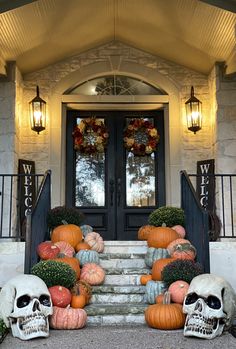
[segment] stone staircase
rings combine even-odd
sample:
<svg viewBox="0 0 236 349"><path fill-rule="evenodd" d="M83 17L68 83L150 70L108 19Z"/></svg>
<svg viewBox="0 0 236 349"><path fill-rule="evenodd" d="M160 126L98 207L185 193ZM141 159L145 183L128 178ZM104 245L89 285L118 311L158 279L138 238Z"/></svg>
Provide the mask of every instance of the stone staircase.
<svg viewBox="0 0 236 349"><path fill-rule="evenodd" d="M144 260L147 249L146 241L105 241L105 248L103 253L99 254L100 258L100 265L105 269L106 275L105 281L103 285L93 287L93 294L90 304L85 309L88 316L88 325L132 325L145 324L144 315L144 311L148 305L145 301L145 286L140 285L140 275L149 273L149 269L145 264Z"/></svg>

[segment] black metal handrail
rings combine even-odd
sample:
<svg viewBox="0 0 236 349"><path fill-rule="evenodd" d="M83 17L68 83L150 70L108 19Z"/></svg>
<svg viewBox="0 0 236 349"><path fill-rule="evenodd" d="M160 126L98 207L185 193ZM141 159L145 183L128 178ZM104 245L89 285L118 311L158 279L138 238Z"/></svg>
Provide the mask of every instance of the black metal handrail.
<svg viewBox="0 0 236 349"><path fill-rule="evenodd" d="M226 239L236 238L236 225L235 221L236 199L236 174L189 174L188 176L196 181L197 178L201 177L208 178L214 178L215 186L214 184L215 190L214 196L215 206L215 212L220 221L221 228L219 234L219 238Z"/></svg>
<svg viewBox="0 0 236 349"><path fill-rule="evenodd" d="M49 169L45 174L44 178L40 187L38 196L36 202L32 211L27 213L26 220L26 237L25 256L25 260L24 273L30 273L31 267L38 262L37 247L41 242L47 239L48 235L47 214L51 207L51 172Z"/></svg>
<svg viewBox="0 0 236 349"><path fill-rule="evenodd" d="M186 238L190 240L197 250L197 261L203 265L205 272L209 272L210 268L209 253L209 216L207 211L202 208L197 197L193 186L186 172L187 171L181 171L181 207L184 211L185 215Z"/></svg>
<svg viewBox="0 0 236 349"><path fill-rule="evenodd" d="M24 240L25 236L25 226L24 217L21 218L20 211L22 200L20 189L20 185L24 181L26 177L30 177L35 186L36 195L40 187L40 183L43 178L44 174L0 174L0 239L8 239L17 241Z"/></svg>

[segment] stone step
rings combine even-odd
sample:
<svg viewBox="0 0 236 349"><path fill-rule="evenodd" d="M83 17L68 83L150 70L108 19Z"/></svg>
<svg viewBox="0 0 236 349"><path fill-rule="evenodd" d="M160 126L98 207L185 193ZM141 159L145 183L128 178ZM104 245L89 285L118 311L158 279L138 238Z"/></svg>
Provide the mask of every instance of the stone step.
<svg viewBox="0 0 236 349"><path fill-rule="evenodd" d="M87 321L87 326L114 326L118 325L125 326L129 326L146 325L144 314L137 314L131 315L133 314L129 314L125 315L104 315L88 316Z"/></svg>
<svg viewBox="0 0 236 349"><path fill-rule="evenodd" d="M138 314L140 315L144 314L145 309L148 307L148 304L142 303L134 304L136 303L132 304L90 304L88 305L84 308L88 316L109 315L130 315L130 314L134 315Z"/></svg>
<svg viewBox="0 0 236 349"><path fill-rule="evenodd" d="M105 294L93 294L91 299L90 304L105 304L103 303L110 304L131 304L136 303L134 304L144 303L145 301L145 295L143 294L121 294L107 293Z"/></svg>
<svg viewBox="0 0 236 349"><path fill-rule="evenodd" d="M147 268L112 268L104 269L106 275L137 275L150 274L150 268L146 267Z"/></svg>
<svg viewBox="0 0 236 349"><path fill-rule="evenodd" d="M100 266L104 268L104 269L113 268L111 269L118 268L135 268L133 267L139 268L143 268L147 267L143 258L137 259L138 258L130 259L120 259L114 258L116 259L100 259Z"/></svg>
<svg viewBox="0 0 236 349"><path fill-rule="evenodd" d="M136 254L134 253L142 254L146 254L147 250L147 245L146 241L105 241L104 249L103 253L116 253L125 254L129 253Z"/></svg>
<svg viewBox="0 0 236 349"><path fill-rule="evenodd" d="M145 254L143 253L99 253L99 256L100 260L104 260L119 259L123 260L123 259L127 260L138 259L143 259L145 258Z"/></svg>
<svg viewBox="0 0 236 349"><path fill-rule="evenodd" d="M93 286L92 291L93 294L104 294L108 293L121 294L145 294L146 286L141 285L137 286L131 285L122 286L118 285L102 285L98 286Z"/></svg>
<svg viewBox="0 0 236 349"><path fill-rule="evenodd" d="M140 275L128 275L121 274L117 275L106 275L104 283L104 285L118 285L122 286L133 285L140 285Z"/></svg>

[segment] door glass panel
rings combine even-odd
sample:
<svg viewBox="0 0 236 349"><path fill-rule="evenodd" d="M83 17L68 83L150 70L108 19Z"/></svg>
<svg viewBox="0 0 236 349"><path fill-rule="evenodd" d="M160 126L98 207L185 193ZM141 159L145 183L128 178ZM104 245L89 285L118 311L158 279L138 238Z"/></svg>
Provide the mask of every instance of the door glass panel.
<svg viewBox="0 0 236 349"><path fill-rule="evenodd" d="M75 205L78 206L90 207L105 206L105 152L99 153L87 155L88 154L82 154L78 151L76 151L76 168L75 191ZM77 124L79 124L81 120L80 118L77 118ZM105 121L101 119L103 122Z"/></svg>
<svg viewBox="0 0 236 349"><path fill-rule="evenodd" d="M148 206L156 206L156 196L155 173L155 154L153 153L149 155L141 156L137 156L130 152L126 151L126 205L129 206L147 207ZM148 121L153 122L153 119L147 119ZM127 119L127 123L131 120Z"/></svg>

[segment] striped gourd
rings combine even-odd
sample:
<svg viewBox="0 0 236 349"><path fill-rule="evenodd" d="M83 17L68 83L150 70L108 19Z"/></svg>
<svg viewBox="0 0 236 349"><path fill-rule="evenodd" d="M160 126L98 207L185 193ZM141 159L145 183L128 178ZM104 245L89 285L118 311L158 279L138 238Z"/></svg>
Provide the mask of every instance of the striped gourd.
<svg viewBox="0 0 236 349"><path fill-rule="evenodd" d="M150 304L154 304L156 303L155 298L160 294L161 294L167 289L164 282L160 281L154 281L150 280L152 281L148 281L146 285L145 295L146 301Z"/></svg>
<svg viewBox="0 0 236 349"><path fill-rule="evenodd" d="M80 263L81 266L86 265L84 264L91 263L100 264L100 261L98 252L91 250L81 250L76 254L76 258L79 259Z"/></svg>
<svg viewBox="0 0 236 349"><path fill-rule="evenodd" d="M152 268L153 263L157 260L159 259L166 258L170 257L169 253L167 249L159 248L158 248L151 247L147 249L147 252L145 257L145 261L146 265Z"/></svg>

